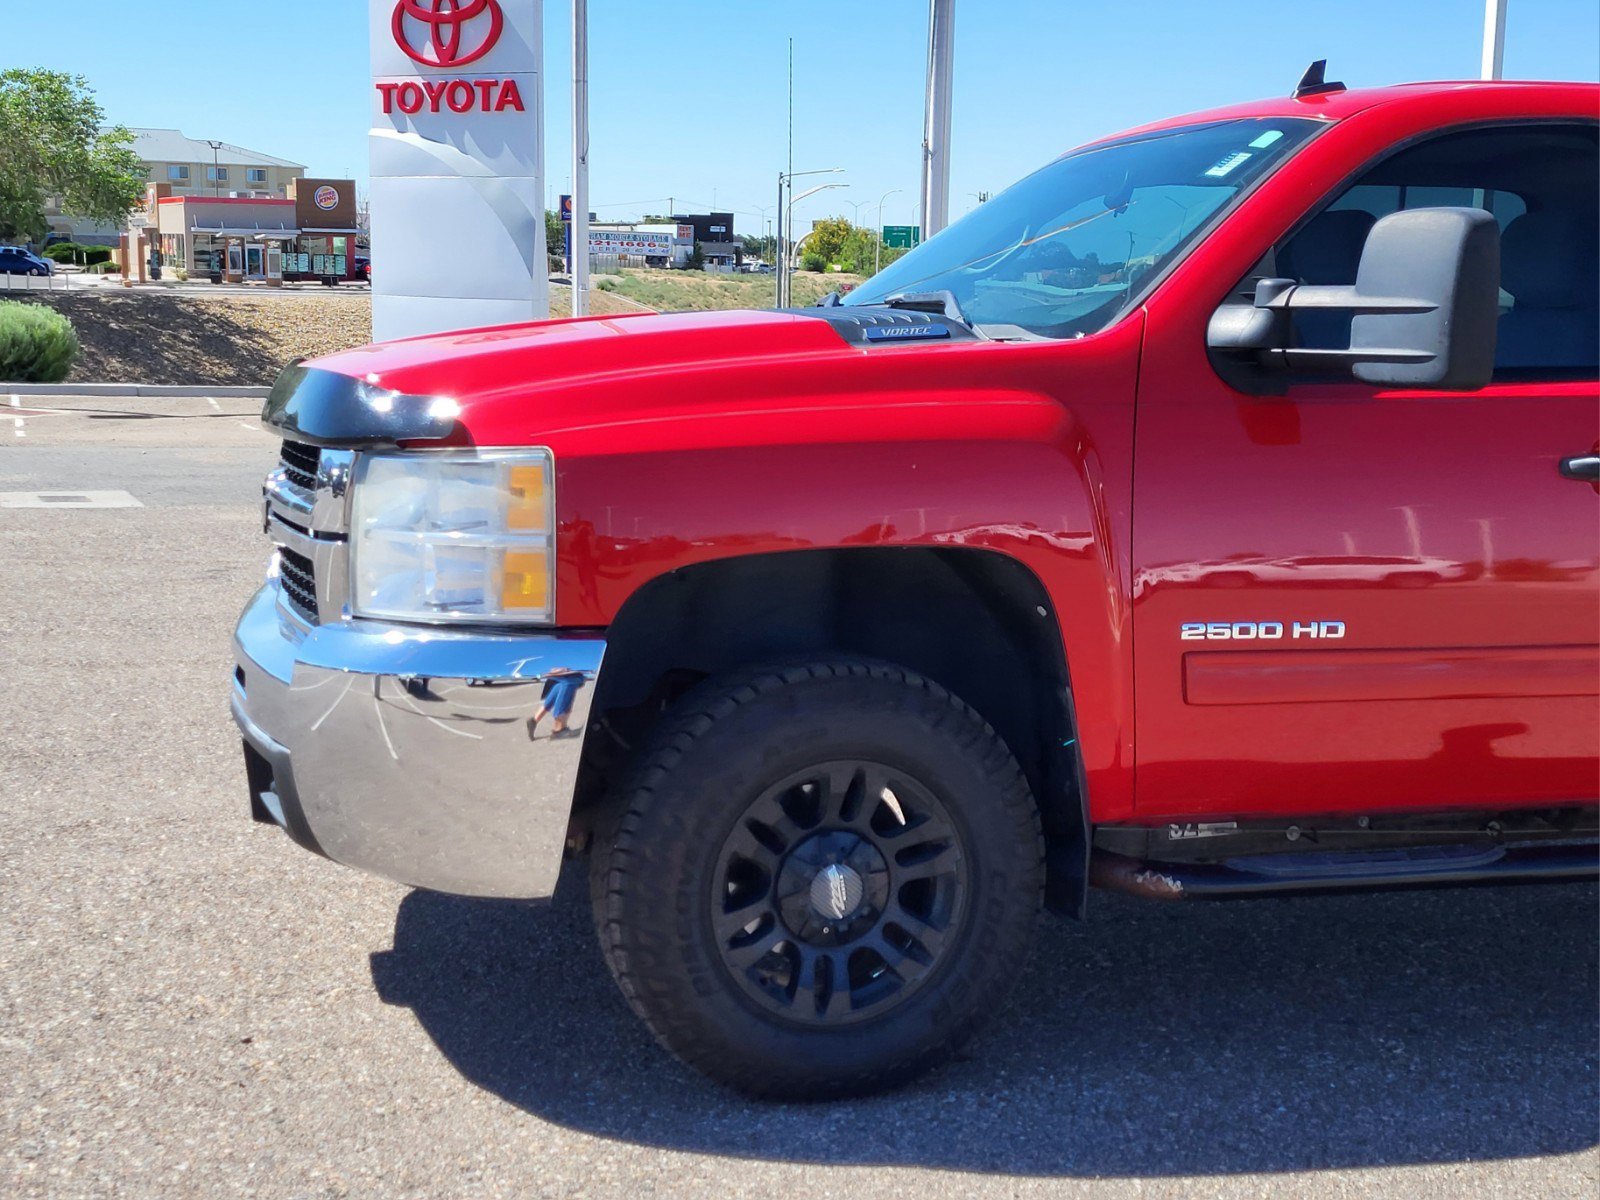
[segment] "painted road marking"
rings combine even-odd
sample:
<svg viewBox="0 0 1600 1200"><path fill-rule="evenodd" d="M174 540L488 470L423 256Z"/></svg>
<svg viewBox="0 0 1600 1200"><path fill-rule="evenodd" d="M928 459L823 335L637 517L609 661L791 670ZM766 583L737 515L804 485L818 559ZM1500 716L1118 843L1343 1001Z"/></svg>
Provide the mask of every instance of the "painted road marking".
<svg viewBox="0 0 1600 1200"><path fill-rule="evenodd" d="M216 411L220 411L220 406L217 401L217 400L211 397L206 397L207 403Z"/></svg>
<svg viewBox="0 0 1600 1200"><path fill-rule="evenodd" d="M45 492L0 492L0 509L85 508L105 509L110 508L132 508L143 507L142 503L125 490L86 490L74 492L63 491Z"/></svg>

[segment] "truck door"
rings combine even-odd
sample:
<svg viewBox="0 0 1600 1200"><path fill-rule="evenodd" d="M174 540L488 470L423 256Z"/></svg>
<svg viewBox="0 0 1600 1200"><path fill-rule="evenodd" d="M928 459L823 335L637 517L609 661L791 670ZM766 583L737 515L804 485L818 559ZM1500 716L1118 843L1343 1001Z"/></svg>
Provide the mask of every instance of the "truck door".
<svg viewBox="0 0 1600 1200"><path fill-rule="evenodd" d="M1153 817L1547 805L1595 799L1598 683L1600 679L1600 504L1590 462L1600 439L1600 323L1596 127L1588 122L1489 124L1424 138L1373 162L1281 238L1252 273L1321 284L1352 283L1367 229L1394 210L1447 204L1488 208L1502 228L1502 302L1494 383L1478 392L1383 391L1350 380L1293 380L1283 395L1247 395L1221 381L1187 332L1149 325L1137 417L1133 548L1138 812ZM1299 345L1348 347L1349 317L1324 313L1298 322Z"/></svg>

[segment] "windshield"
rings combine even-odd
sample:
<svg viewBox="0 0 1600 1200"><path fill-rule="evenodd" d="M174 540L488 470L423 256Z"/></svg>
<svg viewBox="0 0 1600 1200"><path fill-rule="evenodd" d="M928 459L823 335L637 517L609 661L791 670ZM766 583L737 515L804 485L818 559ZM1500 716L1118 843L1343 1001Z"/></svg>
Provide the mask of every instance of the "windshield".
<svg viewBox="0 0 1600 1200"><path fill-rule="evenodd" d="M1318 128L1319 122L1297 118L1235 120L1184 127L1087 148L1064 157L1022 180L852 291L842 303L867 306L918 293L949 291L972 328L990 337L1075 337L1102 329L1118 317L1146 279L1170 262L1222 206L1281 161Z"/></svg>

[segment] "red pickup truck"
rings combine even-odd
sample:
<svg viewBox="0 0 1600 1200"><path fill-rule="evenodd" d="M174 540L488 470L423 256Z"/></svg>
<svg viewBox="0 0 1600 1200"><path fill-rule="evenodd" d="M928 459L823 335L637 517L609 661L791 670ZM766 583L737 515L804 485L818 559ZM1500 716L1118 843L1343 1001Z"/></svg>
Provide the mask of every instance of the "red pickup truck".
<svg viewBox="0 0 1600 1200"><path fill-rule="evenodd" d="M549 898L565 860L587 854L598 937L626 998L671 1052L751 1094L809 1098L890 1086L946 1056L1000 1000L1026 959L1038 908L1079 915L1092 884L1165 900L1595 876L1600 675L1600 353L1598 87L1549 83L1434 83L1355 92L1311 78L1292 97L1175 118L1061 156L848 294L804 310L593 317L456 333L357 349L286 369L263 412L285 441L264 497L274 565L237 626L234 692L254 815L329 858L423 888L479 896Z"/></svg>

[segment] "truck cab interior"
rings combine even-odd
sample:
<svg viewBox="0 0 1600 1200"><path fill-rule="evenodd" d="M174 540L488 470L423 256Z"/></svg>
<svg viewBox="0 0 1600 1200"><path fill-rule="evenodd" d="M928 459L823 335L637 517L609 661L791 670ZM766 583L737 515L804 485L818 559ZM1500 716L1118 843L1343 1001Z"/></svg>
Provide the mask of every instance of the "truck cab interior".
<svg viewBox="0 0 1600 1200"><path fill-rule="evenodd" d="M1495 380L1594 378L1600 367L1600 290L1596 277L1597 231L1600 227L1600 142L1595 125L1516 123L1443 134L1399 150L1373 166L1281 243L1261 273L1316 285L1353 285L1365 239L1378 219L1396 211L1458 205L1492 212L1501 231L1501 306ZM1333 348L1349 344L1350 314L1325 311L1295 313L1296 345L1308 348Z"/></svg>

